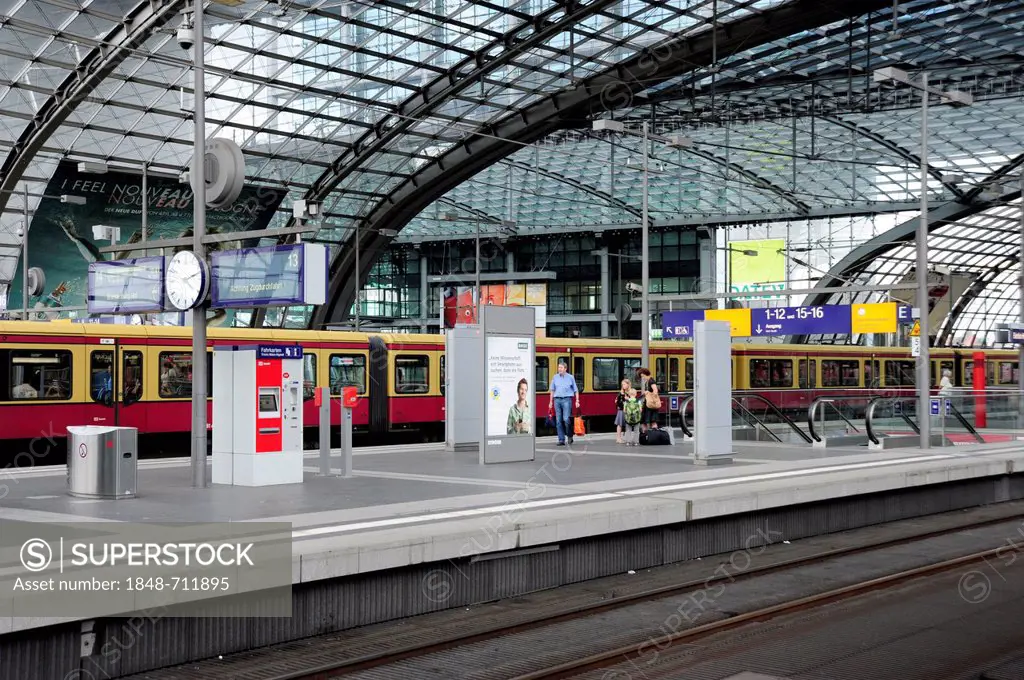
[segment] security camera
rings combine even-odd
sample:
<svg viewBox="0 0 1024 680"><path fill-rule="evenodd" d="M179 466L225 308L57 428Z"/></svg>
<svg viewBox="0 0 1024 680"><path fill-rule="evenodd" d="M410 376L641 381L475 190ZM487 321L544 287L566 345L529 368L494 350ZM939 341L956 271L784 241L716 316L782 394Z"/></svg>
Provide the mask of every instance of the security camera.
<svg viewBox="0 0 1024 680"><path fill-rule="evenodd" d="M627 290L635 294L642 294L644 288L638 284L630 282L627 282L626 285Z"/></svg>
<svg viewBox="0 0 1024 680"><path fill-rule="evenodd" d="M193 27L190 13L184 13L182 22L176 31L176 39L179 45L183 50L188 51L192 49L195 41Z"/></svg>

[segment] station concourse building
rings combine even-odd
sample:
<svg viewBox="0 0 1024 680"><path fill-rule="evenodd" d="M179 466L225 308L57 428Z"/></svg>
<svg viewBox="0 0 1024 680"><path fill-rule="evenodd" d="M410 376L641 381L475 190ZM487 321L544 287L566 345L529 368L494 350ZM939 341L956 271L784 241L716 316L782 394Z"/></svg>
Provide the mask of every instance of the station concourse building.
<svg viewBox="0 0 1024 680"><path fill-rule="evenodd" d="M0 521L23 527L91 522L125 530L131 523L275 522L291 527L272 542L290 541L290 615L265 628L230 617L147 619L130 653L109 654L131 619L125 612L41 613L0 589L0 678L126 677L373 623L730 551L749 530L782 531L787 540L1021 498L1021 408L1024 121L1021 63L1024 9L1014 0L720 3L709 0L329 3L317 7L266 1L67 4L32 0L11 7L0 35L0 355ZM244 458L255 487L207 472L204 449L217 437L210 396L232 394L213 378L217 347L285 348L297 352L247 408L267 432L289 426L287 475ZM480 305L533 308L534 324L506 346L529 345L532 366L521 371L508 349L498 362L524 381L452 401L450 337L480 327ZM137 434L138 490L131 498L82 498L66 494L67 466L89 460L67 435L76 426L132 428ZM494 464L446 444L451 403L474 404L481 414L505 410L508 431L535 439L534 458ZM648 367L661 397L655 421L673 432L672 444L633 451L616 443L617 394ZM733 406L729 465L696 465L700 388L727 390ZM689 324L707 319L730 321L729 379L705 387ZM579 387L582 434L562 448L548 419L551 381L563 361ZM25 566L14 532L0 530L5 572L15 578ZM204 203L196 202L195 139L204 139ZM420 586L438 573L450 587L443 601ZM346 467L340 427L351 421L353 470Z"/></svg>

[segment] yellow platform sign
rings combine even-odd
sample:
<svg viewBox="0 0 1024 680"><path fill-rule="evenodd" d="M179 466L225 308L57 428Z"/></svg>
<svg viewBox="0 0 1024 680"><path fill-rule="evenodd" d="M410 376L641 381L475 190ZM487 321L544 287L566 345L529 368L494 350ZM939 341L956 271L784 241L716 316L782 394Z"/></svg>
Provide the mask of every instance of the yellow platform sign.
<svg viewBox="0 0 1024 680"><path fill-rule="evenodd" d="M704 314L705 320L715 320L726 321L730 323L730 333L731 337L746 337L751 335L751 313L750 309L725 309L723 310L706 310Z"/></svg>
<svg viewBox="0 0 1024 680"><path fill-rule="evenodd" d="M920 321L915 319L914 325L910 333L909 337L915 338L920 337Z"/></svg>
<svg viewBox="0 0 1024 680"><path fill-rule="evenodd" d="M894 333L897 329L897 303L855 304L851 306L852 321L851 330L853 334L866 333Z"/></svg>

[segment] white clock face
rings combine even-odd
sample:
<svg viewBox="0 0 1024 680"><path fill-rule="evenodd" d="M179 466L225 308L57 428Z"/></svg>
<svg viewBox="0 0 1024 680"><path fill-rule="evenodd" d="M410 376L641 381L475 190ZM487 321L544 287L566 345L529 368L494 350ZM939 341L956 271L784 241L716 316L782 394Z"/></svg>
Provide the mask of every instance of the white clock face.
<svg viewBox="0 0 1024 680"><path fill-rule="evenodd" d="M205 296L207 284L207 273L205 264L189 251L182 251L173 256L166 270L165 289L169 301L176 309L185 310L193 308L201 302Z"/></svg>

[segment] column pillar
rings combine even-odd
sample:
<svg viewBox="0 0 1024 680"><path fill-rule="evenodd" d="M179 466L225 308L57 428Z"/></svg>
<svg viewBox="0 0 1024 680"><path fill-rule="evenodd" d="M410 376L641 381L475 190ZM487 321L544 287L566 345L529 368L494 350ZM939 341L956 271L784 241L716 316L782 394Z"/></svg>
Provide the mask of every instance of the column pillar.
<svg viewBox="0 0 1024 680"><path fill-rule="evenodd" d="M709 229L709 235L703 238L698 231L699 263L699 278L696 291L700 293L713 293L716 289L717 280L716 272L717 268L716 255L716 234L714 229Z"/></svg>
<svg viewBox="0 0 1024 680"><path fill-rule="evenodd" d="M610 336L610 326L608 317L611 313L610 306L610 298L611 286L609 266L609 256L607 247L601 250L600 261L600 310L602 318L601 321L601 337L606 338Z"/></svg>
<svg viewBox="0 0 1024 680"><path fill-rule="evenodd" d="M428 333L429 329L428 322L430 307L428 279L428 259L426 255L421 252L420 257L420 324L421 333Z"/></svg>

